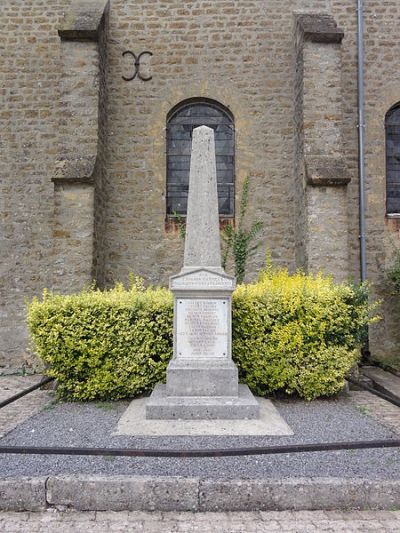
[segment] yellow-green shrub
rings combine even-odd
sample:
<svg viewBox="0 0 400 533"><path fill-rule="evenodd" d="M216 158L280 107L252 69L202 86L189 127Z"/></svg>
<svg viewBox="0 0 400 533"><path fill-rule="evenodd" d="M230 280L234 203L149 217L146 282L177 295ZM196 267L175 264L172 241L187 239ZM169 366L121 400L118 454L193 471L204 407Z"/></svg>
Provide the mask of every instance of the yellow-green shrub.
<svg viewBox="0 0 400 533"><path fill-rule="evenodd" d="M172 354L172 328L173 306L171 293L167 289L151 288L144 290L136 284L129 291L119 285L110 291L86 290L76 295L64 296L44 293L43 301L33 300L28 309L28 323L37 353L49 366L48 374L58 379L58 391L61 397L77 400L114 399L137 395L152 389L157 382L164 379L167 364Z"/></svg>
<svg viewBox="0 0 400 533"><path fill-rule="evenodd" d="M247 382L254 392L263 395L279 390L297 394L308 399L337 392L343 385L345 375L357 359L364 329L368 321L367 289L334 284L331 279L318 275L314 277L298 274L291 276L285 271L263 272L258 283L239 286L233 295L233 356L239 368L241 381ZM114 399L137 395L152 389L157 382L165 379L166 366L172 354L173 301L171 293L165 288L144 288L136 282L128 291L120 285L109 291L86 290L77 295L65 296L44 293L43 300L34 299L28 308L28 323L37 354L49 365L48 374L58 379L60 396L73 400Z"/></svg>
<svg viewBox="0 0 400 533"><path fill-rule="evenodd" d="M290 394L295 393L309 400L338 392L344 386L344 377L357 360L370 309L366 287L355 287L345 284L335 285L330 277L306 275L301 272L291 276L285 270L262 272L257 283L239 286L233 295L233 355L238 366L241 380L246 382L255 393L264 395L280 389Z"/></svg>

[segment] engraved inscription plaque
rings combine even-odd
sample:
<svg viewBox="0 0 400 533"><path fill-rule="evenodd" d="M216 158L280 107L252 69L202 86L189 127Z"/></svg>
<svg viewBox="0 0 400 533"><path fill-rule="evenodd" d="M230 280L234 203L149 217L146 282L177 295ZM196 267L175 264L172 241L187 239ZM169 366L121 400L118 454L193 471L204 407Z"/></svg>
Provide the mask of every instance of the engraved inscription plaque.
<svg viewBox="0 0 400 533"><path fill-rule="evenodd" d="M234 289L234 282L232 278L227 276L222 276L209 272L203 270L184 275L177 276L171 279L171 289L192 289L196 288L209 289Z"/></svg>
<svg viewBox="0 0 400 533"><path fill-rule="evenodd" d="M178 358L188 358L192 359L211 358L228 358L228 315L229 299L195 299L177 298L177 304L176 335L176 354Z"/></svg>

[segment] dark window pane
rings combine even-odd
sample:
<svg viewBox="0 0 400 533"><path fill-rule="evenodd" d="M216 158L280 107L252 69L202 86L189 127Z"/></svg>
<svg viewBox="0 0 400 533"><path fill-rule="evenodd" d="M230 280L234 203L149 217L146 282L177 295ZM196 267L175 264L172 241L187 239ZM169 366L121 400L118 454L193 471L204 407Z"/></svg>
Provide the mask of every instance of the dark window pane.
<svg viewBox="0 0 400 533"><path fill-rule="evenodd" d="M214 128L215 134L215 146L219 205L220 215L234 217L234 124L228 113L213 103L199 102L183 106L175 112L168 122L167 127L167 213L172 215L175 211L180 214L186 214L187 204L187 196L189 179L192 132L194 128L203 125Z"/></svg>
<svg viewBox="0 0 400 533"><path fill-rule="evenodd" d="M387 213L400 213L400 106L399 106L387 112L385 124L386 128L386 195Z"/></svg>
<svg viewBox="0 0 400 533"><path fill-rule="evenodd" d="M389 127L395 125L400 126L400 106L398 106L389 111L386 117L386 127Z"/></svg>

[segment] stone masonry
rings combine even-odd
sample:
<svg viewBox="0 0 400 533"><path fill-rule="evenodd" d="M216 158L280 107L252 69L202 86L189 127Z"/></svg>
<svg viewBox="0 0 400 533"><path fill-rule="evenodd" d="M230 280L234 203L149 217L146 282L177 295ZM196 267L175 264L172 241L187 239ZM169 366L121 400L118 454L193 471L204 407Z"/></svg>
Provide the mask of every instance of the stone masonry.
<svg viewBox="0 0 400 533"><path fill-rule="evenodd" d="M0 187L0 366L16 368L36 363L29 351L25 319L25 301L47 288L63 292L75 291L95 279L102 288L127 279L130 271L144 276L149 282L167 284L168 276L178 270L183 260L183 242L166 219L166 120L168 112L180 102L197 97L215 100L230 110L235 122L235 174L237 199L245 176L250 176L250 202L247 221L261 220L265 223L258 252L251 260L247 276L251 281L263 263L267 246L275 263L289 268L324 269L338 279L359 277L356 6L352 0L131 0L3 0L0 15L2 33L0 63L0 122L2 157ZM399 218L385 215L385 113L400 100L398 73L400 68L399 1L371 0L365 3L367 186L367 244L368 274L375 296L386 298L381 311L385 320L371 330L371 350L374 357L397 355L400 342L398 298L390 295L384 272L400 244ZM140 60L140 72L149 82L138 78L126 81L136 71L131 56L122 52L153 52Z"/></svg>

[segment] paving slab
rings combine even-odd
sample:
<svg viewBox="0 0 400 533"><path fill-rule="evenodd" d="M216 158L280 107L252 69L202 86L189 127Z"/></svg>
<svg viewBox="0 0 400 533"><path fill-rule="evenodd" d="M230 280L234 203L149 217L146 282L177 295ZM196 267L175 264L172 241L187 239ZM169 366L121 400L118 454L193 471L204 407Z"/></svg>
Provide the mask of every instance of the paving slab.
<svg viewBox="0 0 400 533"><path fill-rule="evenodd" d="M145 410L146 399L136 399L132 401L127 409L120 418L114 435L155 436L249 436L276 436L293 435L293 432L270 400L263 398L257 398L260 408L260 418L251 420L246 419L238 420L147 420Z"/></svg>
<svg viewBox="0 0 400 533"><path fill-rule="evenodd" d="M50 505L81 510L105 510L116 511L127 510L132 511L136 510L155 511L199 511L198 501L199 479L176 477L162 477L158 478L142 476L138 477L130 476L59 476L50 476L47 482L47 500Z"/></svg>
<svg viewBox="0 0 400 533"><path fill-rule="evenodd" d="M38 413L50 403L54 397L52 392L39 389L0 409L0 438L34 415ZM42 375L19 376L21 375L2 375L0 378L0 401L3 401L41 381Z"/></svg>
<svg viewBox="0 0 400 533"><path fill-rule="evenodd" d="M100 511L96 512L58 511L51 509L50 511L33 513L0 512L0 530L14 533L62 531L66 533L76 533L81 530L90 533L103 533L107 531L126 531L160 533L191 533L195 532L208 533L251 533L278 532L335 533L339 531L364 533L370 531L385 533L400 531L400 513L395 511L326 511L236 512L207 512L203 513L177 512L160 513L154 512L122 512Z"/></svg>
<svg viewBox="0 0 400 533"><path fill-rule="evenodd" d="M230 511L269 510L310 510L321 509L325 510L366 508L373 509L386 509L399 508L400 502L400 481L387 482L383 481L354 480L339 478L317 478L303 478L276 480L205 480L200 482L199 509L205 511Z"/></svg>
<svg viewBox="0 0 400 533"><path fill-rule="evenodd" d="M381 424L391 429L400 435L400 408L373 394L367 391L351 391L349 397L352 403L356 405L361 412L375 419L380 421Z"/></svg>

